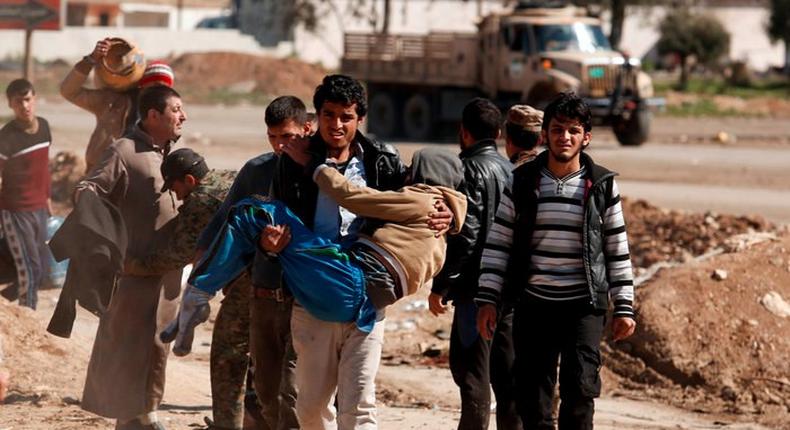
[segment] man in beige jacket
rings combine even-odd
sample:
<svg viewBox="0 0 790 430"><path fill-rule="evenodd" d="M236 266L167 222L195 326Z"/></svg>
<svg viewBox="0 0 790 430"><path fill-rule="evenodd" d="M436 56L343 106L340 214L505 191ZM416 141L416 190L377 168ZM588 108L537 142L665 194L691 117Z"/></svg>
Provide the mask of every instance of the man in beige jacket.
<svg viewBox="0 0 790 430"><path fill-rule="evenodd" d="M101 315L89 365L81 407L87 411L118 420L116 430L162 430L155 413L162 398L165 380L165 369L169 348L158 340L157 333L175 316L180 288L181 269L158 276L121 275L117 282L107 311ZM160 192L163 182L159 167L171 144L180 137L186 117L179 94L167 86L156 86L143 91L140 98L139 113L142 119L129 134L109 146L98 163L78 185L76 199L83 193L93 192L115 204L120 210L128 235L127 258L141 259L148 254L161 230L177 215L177 204L173 198Z"/></svg>
<svg viewBox="0 0 790 430"><path fill-rule="evenodd" d="M61 95L70 102L94 114L96 118L96 126L90 137L85 156L87 173L100 160L105 149L115 140L123 136L125 132L133 127L138 118L136 106L139 90L146 87L157 85L173 86L174 76L171 68L162 62L153 62L147 66L140 81L131 83L131 87L124 91L117 91L107 88L90 89L84 86L93 67L101 62L110 49L111 43L108 37L97 42L92 52L77 63L62 82L60 88Z"/></svg>

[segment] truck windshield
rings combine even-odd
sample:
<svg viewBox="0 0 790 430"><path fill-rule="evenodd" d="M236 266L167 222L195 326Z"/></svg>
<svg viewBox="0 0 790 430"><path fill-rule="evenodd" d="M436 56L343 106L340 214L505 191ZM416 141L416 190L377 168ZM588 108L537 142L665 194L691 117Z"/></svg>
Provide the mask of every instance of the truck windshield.
<svg viewBox="0 0 790 430"><path fill-rule="evenodd" d="M571 51L592 52L612 49L600 26L577 22L572 24L564 25L534 25L534 31L539 51L543 52L558 51Z"/></svg>

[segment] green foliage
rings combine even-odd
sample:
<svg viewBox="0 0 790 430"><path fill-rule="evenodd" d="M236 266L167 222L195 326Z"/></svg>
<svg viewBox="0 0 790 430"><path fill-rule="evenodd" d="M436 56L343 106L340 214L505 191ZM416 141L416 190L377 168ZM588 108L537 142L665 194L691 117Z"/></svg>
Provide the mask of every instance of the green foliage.
<svg viewBox="0 0 790 430"><path fill-rule="evenodd" d="M679 9L668 14L659 25L660 38L656 47L660 55L675 54L684 59L694 55L701 64L712 65L729 51L730 35L719 20L712 16L692 13L686 9Z"/></svg>
<svg viewBox="0 0 790 430"><path fill-rule="evenodd" d="M679 105L675 105L667 106L666 114L670 116L683 117L721 117L742 115L731 109L721 109L711 98L698 98L700 99L690 102L684 102Z"/></svg>
<svg viewBox="0 0 790 430"><path fill-rule="evenodd" d="M696 77L689 80L686 92L703 96L710 96L723 95L749 99L765 97L781 99L787 97L790 92L790 84L785 80L776 78L756 80L747 86L735 86L729 85L723 78L708 78ZM676 89L675 82L669 80L654 78L654 87L657 95L664 96Z"/></svg>

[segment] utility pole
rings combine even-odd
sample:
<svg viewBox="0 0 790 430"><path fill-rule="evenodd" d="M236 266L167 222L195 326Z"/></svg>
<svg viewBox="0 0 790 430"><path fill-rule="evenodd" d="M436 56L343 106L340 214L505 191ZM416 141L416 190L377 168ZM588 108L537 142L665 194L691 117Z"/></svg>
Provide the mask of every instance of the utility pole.
<svg viewBox="0 0 790 430"><path fill-rule="evenodd" d="M383 17L382 34L389 34L389 29L391 10L391 0L384 0L384 8Z"/></svg>
<svg viewBox="0 0 790 430"><path fill-rule="evenodd" d="M183 0L178 0L177 3L178 14L177 21L177 29L180 31L184 30L183 29L183 8L184 4Z"/></svg>
<svg viewBox="0 0 790 430"><path fill-rule="evenodd" d="M32 40L33 28L29 24L25 29L24 56L23 75L25 79L32 82L34 70L33 69Z"/></svg>

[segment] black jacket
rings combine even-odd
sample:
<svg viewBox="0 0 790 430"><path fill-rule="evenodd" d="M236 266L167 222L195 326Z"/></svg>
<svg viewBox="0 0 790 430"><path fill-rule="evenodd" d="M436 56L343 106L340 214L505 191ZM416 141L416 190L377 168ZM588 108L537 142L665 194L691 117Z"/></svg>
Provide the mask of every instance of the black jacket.
<svg viewBox="0 0 790 430"><path fill-rule="evenodd" d="M586 169L586 177L583 230L583 261L592 305L598 310L606 310L608 306L608 292L609 288L604 247L603 216L607 206L607 202L611 197L615 173L595 164L591 157L582 152L580 161ZM520 262L529 261L531 253L531 243L537 208L536 189L541 171L547 164L548 153L544 151L536 159L521 166L514 171L512 195L516 216L506 288L519 289L529 281L529 273Z"/></svg>
<svg viewBox="0 0 790 430"><path fill-rule="evenodd" d="M69 260L69 265L63 289L47 329L53 335L69 338L76 314L75 304L79 302L80 306L99 316L108 308L117 275L121 272L127 246L127 230L119 210L107 200L100 197L95 192L83 191L75 207L48 243L56 261Z"/></svg>
<svg viewBox="0 0 790 430"><path fill-rule="evenodd" d="M278 164L273 183L273 193L275 198L284 202L303 222L309 229L313 228L318 192L318 188L310 175L305 170L286 155L282 155ZM397 151L393 146L380 143L364 136L360 131L356 133L355 142L359 143L363 151L363 163L365 170L367 186L379 190L397 190L403 186L407 175L407 171ZM318 132L311 138L309 150L316 157L322 160L326 158L326 145Z"/></svg>
<svg viewBox="0 0 790 430"><path fill-rule="evenodd" d="M467 195L467 214L460 234L447 237L447 256L442 271L434 279L432 292L445 296L448 300L464 301L472 301L477 293L481 257L488 233L493 223L501 195L508 184L513 166L508 160L498 153L494 139L480 141L460 153L464 168L464 183L462 191Z"/></svg>

